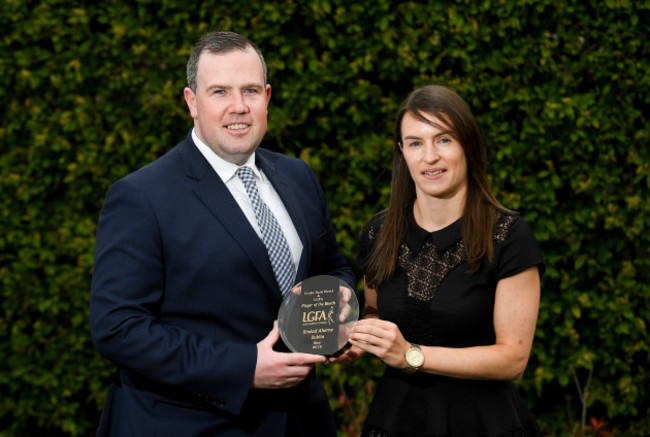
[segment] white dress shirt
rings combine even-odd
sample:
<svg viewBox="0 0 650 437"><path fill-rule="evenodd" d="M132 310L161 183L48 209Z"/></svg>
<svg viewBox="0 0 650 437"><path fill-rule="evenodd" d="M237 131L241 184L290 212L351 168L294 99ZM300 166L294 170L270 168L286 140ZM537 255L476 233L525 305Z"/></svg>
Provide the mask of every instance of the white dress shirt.
<svg viewBox="0 0 650 437"><path fill-rule="evenodd" d="M297 272L303 248L303 245L288 212L281 199L268 179L255 163L255 153L253 153L244 165L249 166L253 171L259 194L261 198L268 206L281 227L290 248L294 264ZM239 166L224 160L215 153L205 143L200 140L193 129L192 138L198 149L207 160L226 186L260 239L262 239L262 235L254 210L243 183L236 173Z"/></svg>

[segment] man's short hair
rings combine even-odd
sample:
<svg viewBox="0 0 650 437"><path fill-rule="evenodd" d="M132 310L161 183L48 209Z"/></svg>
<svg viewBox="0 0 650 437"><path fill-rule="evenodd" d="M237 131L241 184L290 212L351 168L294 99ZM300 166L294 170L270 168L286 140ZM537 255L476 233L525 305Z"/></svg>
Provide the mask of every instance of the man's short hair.
<svg viewBox="0 0 650 437"><path fill-rule="evenodd" d="M195 46L189 58L186 71L188 87L195 93L197 88L197 80L198 64L200 56L205 52L213 54L226 54L235 51L246 51L250 46L256 51L262 64L264 76L264 83L266 86L267 80L267 67L261 51L251 40L237 33L228 31L212 32L202 37Z"/></svg>

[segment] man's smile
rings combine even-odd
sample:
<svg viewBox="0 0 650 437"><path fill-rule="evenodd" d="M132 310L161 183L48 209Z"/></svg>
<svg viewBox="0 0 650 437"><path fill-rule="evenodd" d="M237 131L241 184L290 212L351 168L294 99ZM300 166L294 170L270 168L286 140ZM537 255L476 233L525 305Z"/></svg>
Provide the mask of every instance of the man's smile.
<svg viewBox="0 0 650 437"><path fill-rule="evenodd" d="M246 128L250 126L250 125L242 123L238 123L240 124L234 124L226 125L226 128L230 130L241 130Z"/></svg>

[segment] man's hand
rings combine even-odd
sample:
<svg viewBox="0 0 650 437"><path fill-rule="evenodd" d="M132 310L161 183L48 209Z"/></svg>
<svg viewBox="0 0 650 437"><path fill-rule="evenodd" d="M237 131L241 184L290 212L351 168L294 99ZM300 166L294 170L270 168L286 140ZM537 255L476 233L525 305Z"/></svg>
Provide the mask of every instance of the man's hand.
<svg viewBox="0 0 650 437"><path fill-rule="evenodd" d="M327 359L323 356L301 353L285 353L274 351L273 346L278 340L280 336L276 320L273 328L265 338L257 344L258 356L252 387L256 388L265 389L276 389L293 387L302 381L309 373L317 363L325 363Z"/></svg>

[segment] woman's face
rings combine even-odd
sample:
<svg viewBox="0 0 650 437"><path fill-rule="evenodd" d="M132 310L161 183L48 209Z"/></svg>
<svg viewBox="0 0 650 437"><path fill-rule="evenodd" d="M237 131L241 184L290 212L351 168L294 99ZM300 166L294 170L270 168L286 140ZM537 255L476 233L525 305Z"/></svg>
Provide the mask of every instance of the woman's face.
<svg viewBox="0 0 650 437"><path fill-rule="evenodd" d="M420 113L434 125L422 121L410 113L405 113L401 123L401 142L400 147L412 178L415 184L417 197L424 200L426 196L441 199L464 201L468 183L468 167L463 147L452 136L452 132L446 128L447 120L441 120L428 113Z"/></svg>

